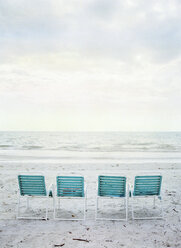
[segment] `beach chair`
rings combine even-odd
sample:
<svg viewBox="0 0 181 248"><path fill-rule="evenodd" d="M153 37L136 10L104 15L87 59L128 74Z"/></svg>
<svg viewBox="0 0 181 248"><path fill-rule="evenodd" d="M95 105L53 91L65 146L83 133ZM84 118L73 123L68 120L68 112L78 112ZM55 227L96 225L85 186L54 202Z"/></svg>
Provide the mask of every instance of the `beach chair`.
<svg viewBox="0 0 181 248"><path fill-rule="evenodd" d="M84 177L80 176L57 176L56 179L56 192L53 193L55 199L54 204L54 219L61 220L85 220L86 215L87 201L87 194L85 185L84 181ZM57 201L55 200L58 200L58 209L60 209L60 201L64 199L71 199L71 201L75 199L79 199L84 201L84 213L83 218L62 218L56 217L56 205Z"/></svg>
<svg viewBox="0 0 181 248"><path fill-rule="evenodd" d="M17 219L43 219L47 220L48 208L48 200L49 196L51 196L53 188L53 184L52 186L51 184L47 192L45 184L45 178L44 176L40 174L36 175L33 174L29 175L23 174L19 174L21 175L18 175L19 188L18 193L18 204ZM47 199L46 209L46 213L45 217L36 217L20 216L20 202L22 198L26 198L27 204L27 211L29 208L29 199L32 198L42 198Z"/></svg>
<svg viewBox="0 0 181 248"><path fill-rule="evenodd" d="M135 219L158 219L163 218L163 210L162 203L161 190L162 176L160 175L146 175L144 176L136 176L135 179L134 184L134 188L130 191L130 195L132 199L132 218ZM155 200L157 197L160 201L161 205L161 214L160 216L142 217L135 217L134 200L140 198L145 198L143 197L149 198L153 198L153 206L155 209Z"/></svg>
<svg viewBox="0 0 181 248"><path fill-rule="evenodd" d="M122 221L127 221L128 217L128 204L129 190L127 186L127 181L126 177L120 176L108 176L100 175L99 177L98 175L97 193L96 200L95 219L96 220L115 220L119 221L124 220ZM124 200L125 218L116 218L112 219L106 218L99 218L97 217L98 213L98 207L99 199L101 198L110 199L110 198L114 199L115 198L123 199Z"/></svg>

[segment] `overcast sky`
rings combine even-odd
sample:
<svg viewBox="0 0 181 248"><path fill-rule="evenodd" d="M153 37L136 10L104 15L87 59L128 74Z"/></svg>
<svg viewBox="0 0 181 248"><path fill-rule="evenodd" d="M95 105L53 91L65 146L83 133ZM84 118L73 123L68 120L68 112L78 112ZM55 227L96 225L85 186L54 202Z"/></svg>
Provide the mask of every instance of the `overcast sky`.
<svg viewBox="0 0 181 248"><path fill-rule="evenodd" d="M113 0L28 0L0 0L0 130L9 130L98 131L181 131L181 0L175 0Z"/></svg>

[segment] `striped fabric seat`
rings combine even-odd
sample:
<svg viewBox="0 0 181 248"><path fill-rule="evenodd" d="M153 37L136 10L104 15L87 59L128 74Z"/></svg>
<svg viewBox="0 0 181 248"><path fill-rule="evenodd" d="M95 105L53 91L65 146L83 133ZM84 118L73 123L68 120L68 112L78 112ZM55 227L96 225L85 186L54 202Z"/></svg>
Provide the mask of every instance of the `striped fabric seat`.
<svg viewBox="0 0 181 248"><path fill-rule="evenodd" d="M136 196L148 196L155 195L159 196L160 194L162 178L162 176L158 176L157 175L153 176L136 176L135 179L133 195Z"/></svg>
<svg viewBox="0 0 181 248"><path fill-rule="evenodd" d="M162 176L160 175L146 175L142 176L135 176L134 186L133 190L130 191L130 195L132 199L131 204L132 202L132 218L135 219L163 219L163 210L161 192ZM161 204L160 213L160 214L148 216L149 215L143 216L139 216L140 214L138 216L138 209L137 211L135 208L135 203L134 199L137 198L153 198L153 209L157 209L156 213L158 210L156 207L156 199L158 199ZM146 208L149 206L148 202L145 204ZM137 214L137 217L135 217L135 210L136 210ZM138 206L137 205L137 210L138 208ZM137 204L138 205L138 201Z"/></svg>
<svg viewBox="0 0 181 248"><path fill-rule="evenodd" d="M103 175L99 175L98 178L97 190L95 216L95 220L108 220L123 221L127 221L128 215L128 193L127 178L123 176ZM123 206L123 210L125 213L125 215L121 214L122 216L115 218L110 217L112 218L101 217L99 213L100 218L99 216L98 218L98 212L102 209L104 213L105 211L106 210L99 206L99 201L101 198L104 199L114 198L115 200L117 199L119 203L124 202ZM119 215L119 210L118 213Z"/></svg>
<svg viewBox="0 0 181 248"><path fill-rule="evenodd" d="M126 177L114 176L104 176L100 175L98 178L98 196L109 197L125 197L126 193Z"/></svg>
<svg viewBox="0 0 181 248"><path fill-rule="evenodd" d="M78 176L57 176L57 196L60 197L84 197L84 177Z"/></svg>
<svg viewBox="0 0 181 248"><path fill-rule="evenodd" d="M85 187L84 177L80 176L59 176L59 174L56 178L57 187L57 191L54 198L55 199L54 204L54 219L61 220L83 220L85 221L86 216L87 200L86 185ZM63 204L60 205L60 201L63 201L63 199L69 199L70 202L71 200L71 205L73 200L79 199L84 202L84 206L83 207L84 211L83 214L83 218L81 218L78 216L74 217L76 216L73 214L68 214L70 215L69 219L68 217L64 218L59 216L57 216L57 213L59 208L60 211L60 206L64 207L63 206ZM58 208L57 210L57 202L58 200Z"/></svg>
<svg viewBox="0 0 181 248"><path fill-rule="evenodd" d="M19 175L18 178L20 193L21 196L27 195L30 196L46 196L47 194L46 189L44 176L40 175Z"/></svg>
<svg viewBox="0 0 181 248"><path fill-rule="evenodd" d="M18 195L19 200L18 201L17 218L20 219L43 219L47 220L48 216L48 200L51 195L52 198L53 194L53 185L51 184L48 188L48 190L46 190L45 177L39 173L35 175L36 174L25 174L23 173L18 175L18 182L19 186ZM43 209L44 207L46 212L45 212L44 216L35 216L35 214L32 215L34 216L30 216L31 212L30 212L28 216L27 213L22 211L24 203L24 200L21 199L26 199L27 203L26 209L27 211L30 207L30 201L34 199L34 200L38 200L36 198L41 199L41 198L46 200L46 205L44 202L43 205Z"/></svg>

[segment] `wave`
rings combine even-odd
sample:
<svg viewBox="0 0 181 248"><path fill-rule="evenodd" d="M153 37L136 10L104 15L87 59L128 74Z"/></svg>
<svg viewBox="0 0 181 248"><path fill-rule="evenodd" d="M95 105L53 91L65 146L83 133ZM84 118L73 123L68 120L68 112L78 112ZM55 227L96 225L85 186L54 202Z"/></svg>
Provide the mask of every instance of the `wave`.
<svg viewBox="0 0 181 248"><path fill-rule="evenodd" d="M4 144L0 145L0 148L9 148L13 146L11 145L2 145Z"/></svg>
<svg viewBox="0 0 181 248"><path fill-rule="evenodd" d="M152 152L167 152L171 151L176 152L181 152L181 147L169 145L165 144L166 145L160 145L156 144L150 147L148 146L141 146L137 145L133 146L129 145L124 145L120 147L116 146L99 147L95 146L97 147L73 147L74 146L68 147L70 146L64 147L47 147L35 145L24 146L18 147L20 146L0 145L0 150L47 150L58 151L77 152L105 152L109 153L114 152L139 152L143 151Z"/></svg>
<svg viewBox="0 0 181 248"><path fill-rule="evenodd" d="M30 150L43 149L43 146L33 145L29 145L31 146L22 146L20 150L22 149L22 150L26 149L24 150Z"/></svg>
<svg viewBox="0 0 181 248"><path fill-rule="evenodd" d="M0 150L48 150L64 152L105 152L109 153L114 152L139 152L143 151L148 152L173 152L181 152L181 133L136 133L84 133L56 133L36 132L38 133L30 132L25 133L21 132L3 132L5 133L0 132Z"/></svg>

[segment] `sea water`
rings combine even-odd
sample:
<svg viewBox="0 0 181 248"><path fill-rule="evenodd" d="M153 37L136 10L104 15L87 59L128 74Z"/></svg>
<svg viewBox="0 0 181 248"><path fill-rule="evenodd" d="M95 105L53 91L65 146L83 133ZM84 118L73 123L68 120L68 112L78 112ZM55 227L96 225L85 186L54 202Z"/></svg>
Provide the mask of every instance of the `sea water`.
<svg viewBox="0 0 181 248"><path fill-rule="evenodd" d="M0 163L7 164L14 164L22 162L28 165L28 163L47 163L47 164L64 162L67 163L85 163L89 161L99 163L135 163L135 161L141 163L148 162L172 162L177 163L181 162L181 132L0 132Z"/></svg>

